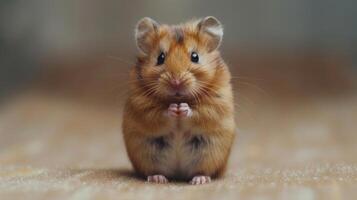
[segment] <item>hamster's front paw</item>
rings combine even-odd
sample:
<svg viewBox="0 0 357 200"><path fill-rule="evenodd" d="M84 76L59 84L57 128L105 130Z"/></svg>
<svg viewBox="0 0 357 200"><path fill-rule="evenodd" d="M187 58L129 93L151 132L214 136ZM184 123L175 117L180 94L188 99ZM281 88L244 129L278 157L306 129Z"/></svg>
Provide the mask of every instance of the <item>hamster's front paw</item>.
<svg viewBox="0 0 357 200"><path fill-rule="evenodd" d="M179 110L180 116L184 117L188 117L192 116L192 110L187 103L180 103Z"/></svg>
<svg viewBox="0 0 357 200"><path fill-rule="evenodd" d="M163 184L168 183L168 179L163 175L151 175L153 176L148 176L147 179L148 182Z"/></svg>
<svg viewBox="0 0 357 200"><path fill-rule="evenodd" d="M188 117L192 116L192 110L187 103L180 103L179 105L174 103L172 105L171 103L168 109L168 115L171 117Z"/></svg>
<svg viewBox="0 0 357 200"><path fill-rule="evenodd" d="M211 180L210 176L194 176L190 182L193 185L199 185L209 183L211 182Z"/></svg>
<svg viewBox="0 0 357 200"><path fill-rule="evenodd" d="M173 117L177 117L179 113L179 105L174 103L172 105L171 103L168 109L168 116Z"/></svg>

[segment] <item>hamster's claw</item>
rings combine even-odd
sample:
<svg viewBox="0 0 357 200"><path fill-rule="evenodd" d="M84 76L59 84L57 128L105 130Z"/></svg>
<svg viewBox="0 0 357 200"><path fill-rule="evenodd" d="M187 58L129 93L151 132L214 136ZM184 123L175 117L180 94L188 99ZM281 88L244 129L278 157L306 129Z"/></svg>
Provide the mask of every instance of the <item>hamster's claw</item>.
<svg viewBox="0 0 357 200"><path fill-rule="evenodd" d="M153 183L164 184L168 183L168 179L163 175L151 175L153 176L148 176L147 179L147 181Z"/></svg>
<svg viewBox="0 0 357 200"><path fill-rule="evenodd" d="M194 176L190 182L190 184L195 185L199 185L209 183L211 182L211 177L209 176L195 176L195 178Z"/></svg>
<svg viewBox="0 0 357 200"><path fill-rule="evenodd" d="M179 112L178 105L179 104L170 104L169 108L168 109L168 115L172 117L177 117L178 115L178 110Z"/></svg>
<svg viewBox="0 0 357 200"><path fill-rule="evenodd" d="M179 110L179 115L183 117L188 117L192 116L192 110L187 103L180 103Z"/></svg>

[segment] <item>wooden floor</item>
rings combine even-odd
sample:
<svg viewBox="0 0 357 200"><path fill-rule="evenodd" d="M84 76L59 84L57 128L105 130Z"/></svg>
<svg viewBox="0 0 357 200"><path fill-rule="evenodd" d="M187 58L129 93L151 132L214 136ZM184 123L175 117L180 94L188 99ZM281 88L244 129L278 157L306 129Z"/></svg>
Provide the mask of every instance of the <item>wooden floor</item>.
<svg viewBox="0 0 357 200"><path fill-rule="evenodd" d="M210 184L201 186L191 186L186 183L171 183L167 185L152 185L135 177L126 155L121 136L121 106L113 108L86 103L68 98L61 98L38 92L31 92L10 97L0 107L0 199L152 199L223 199L263 199L353 199L357 194L357 97L352 95L347 96L310 98L302 100L268 100L264 102L257 100L246 100L238 94L237 107L238 136L230 160L228 171L225 177Z"/></svg>

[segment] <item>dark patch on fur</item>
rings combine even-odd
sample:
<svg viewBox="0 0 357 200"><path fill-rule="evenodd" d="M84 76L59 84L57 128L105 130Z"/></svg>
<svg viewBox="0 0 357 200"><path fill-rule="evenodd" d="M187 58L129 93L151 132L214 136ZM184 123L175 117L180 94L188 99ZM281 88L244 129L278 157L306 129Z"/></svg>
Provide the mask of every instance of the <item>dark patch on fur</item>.
<svg viewBox="0 0 357 200"><path fill-rule="evenodd" d="M177 43L182 44L184 40L184 33L182 29L183 28L178 27L174 27L175 38L176 38Z"/></svg>
<svg viewBox="0 0 357 200"><path fill-rule="evenodd" d="M192 137L190 141L189 139L189 145L193 146L192 147L192 150L196 150L205 146L208 144L208 140L204 137L200 135L196 135Z"/></svg>
<svg viewBox="0 0 357 200"><path fill-rule="evenodd" d="M161 150L165 149L165 148L169 147L169 144L167 140L164 136L159 136L161 137L152 138L150 141L150 142L156 149Z"/></svg>
<svg viewBox="0 0 357 200"><path fill-rule="evenodd" d="M214 97L218 98L222 98L221 94L217 93L214 93Z"/></svg>

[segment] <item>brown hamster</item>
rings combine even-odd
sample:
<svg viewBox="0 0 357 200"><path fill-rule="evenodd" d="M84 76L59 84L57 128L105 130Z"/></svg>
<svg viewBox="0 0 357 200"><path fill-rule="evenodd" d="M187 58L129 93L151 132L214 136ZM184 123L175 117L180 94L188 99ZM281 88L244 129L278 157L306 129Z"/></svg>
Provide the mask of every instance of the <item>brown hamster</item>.
<svg viewBox="0 0 357 200"><path fill-rule="evenodd" d="M223 34L222 24L215 17L208 17L176 26L162 25L147 17L139 21L136 28L136 41L140 53L136 66L132 68L130 76L130 93L125 105L123 120L123 131L127 152L135 170L150 182L165 183L171 180L184 180L194 184L202 184L210 182L212 178L219 177L224 173L230 151L235 135L234 107L231 83L230 82L231 76L228 68L222 59L218 50Z"/></svg>

